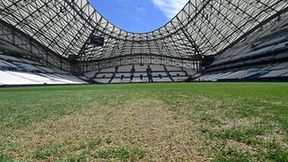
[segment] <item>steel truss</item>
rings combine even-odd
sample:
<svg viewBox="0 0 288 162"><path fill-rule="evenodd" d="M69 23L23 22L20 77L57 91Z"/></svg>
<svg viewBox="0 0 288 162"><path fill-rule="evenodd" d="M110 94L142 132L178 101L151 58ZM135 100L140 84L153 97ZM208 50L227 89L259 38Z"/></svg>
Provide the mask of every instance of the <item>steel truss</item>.
<svg viewBox="0 0 288 162"><path fill-rule="evenodd" d="M183 60L189 63L191 68L197 67L203 56L211 55L223 52L242 40L265 24L287 12L288 5L288 1L282 0L189 0L185 7L172 20L162 27L154 31L146 33L134 33L128 32L117 27L109 22L98 13L90 4L87 0L0 0L0 20L12 26L14 30L26 37L17 39L29 38L28 42L34 42L35 48L41 48L42 53L30 50L30 55L40 56L43 63L47 56L55 57L45 62L52 62L63 69L70 69L70 64L63 60L67 59L69 55L77 55L80 63L76 66L82 67L82 71L88 71L92 69L102 68L106 66L108 59L112 65L119 65L123 64L132 58L144 57L147 58L158 57L147 62L151 63L156 60L162 64L173 64L176 66L183 66L185 64L170 60ZM90 37L94 35L100 36L105 38L105 43L104 47L97 47L89 44ZM2 33L1 40L5 37Z"/></svg>
<svg viewBox="0 0 288 162"><path fill-rule="evenodd" d="M151 55L139 54L137 55L131 55L119 56L107 59L103 59L95 61L89 61L84 63L82 67L86 68L87 71L94 71L99 69L115 67L122 65L148 64L151 65L153 64L158 65L163 65L181 67L185 68L190 69L200 70L200 61L193 61L192 63L190 59L182 59L175 57L170 57L158 55Z"/></svg>
<svg viewBox="0 0 288 162"><path fill-rule="evenodd" d="M12 54L25 58L29 60L35 61L47 66L48 67L56 67L60 69L62 69L66 71L70 71L71 69L70 63L67 60L67 59L58 54L44 46L37 41L33 39L28 35L17 29L13 26L1 20L0 21L0 49L1 49L7 54Z"/></svg>

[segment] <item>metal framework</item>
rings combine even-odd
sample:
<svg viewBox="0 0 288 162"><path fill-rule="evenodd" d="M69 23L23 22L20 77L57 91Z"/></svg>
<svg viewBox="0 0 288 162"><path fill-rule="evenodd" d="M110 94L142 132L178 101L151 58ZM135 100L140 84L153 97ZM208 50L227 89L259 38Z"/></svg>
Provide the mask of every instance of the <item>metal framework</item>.
<svg viewBox="0 0 288 162"><path fill-rule="evenodd" d="M134 33L128 32L117 27L109 22L94 9L87 0L0 0L0 22L1 26L0 33L0 43L8 43L18 48L24 49L28 54L36 56L43 62L49 63L65 69L71 68L67 60L69 55L77 55L79 59L79 65L76 66L83 68L79 71L88 71L110 66L126 64L129 62L169 64L169 65L194 68L198 67L202 57L223 52L245 38L248 35L260 28L271 20L275 19L288 11L288 1L284 0L189 0L183 9L169 22L162 27L154 31L146 33ZM89 43L90 37L94 35L100 36L105 38L105 43L103 47L98 47L94 46ZM21 42L15 40L16 38L22 40Z"/></svg>

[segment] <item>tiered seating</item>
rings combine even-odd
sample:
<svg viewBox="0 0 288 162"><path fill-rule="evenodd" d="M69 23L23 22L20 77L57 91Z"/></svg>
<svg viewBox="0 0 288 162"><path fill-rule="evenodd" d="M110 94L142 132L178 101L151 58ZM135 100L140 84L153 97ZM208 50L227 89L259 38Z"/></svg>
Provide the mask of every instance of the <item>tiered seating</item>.
<svg viewBox="0 0 288 162"><path fill-rule="evenodd" d="M72 75L66 75L68 74L64 75L62 74L60 75L59 73L58 75L61 79L62 80L67 83L72 84L82 84L86 82L77 77Z"/></svg>
<svg viewBox="0 0 288 162"><path fill-rule="evenodd" d="M190 77L186 74L186 72L181 69L178 68L178 70L169 71L168 69L169 73L169 74L174 81L177 82L181 82L186 80Z"/></svg>
<svg viewBox="0 0 288 162"><path fill-rule="evenodd" d="M110 82L111 78L96 78L92 80L95 82L98 83L108 84Z"/></svg>
<svg viewBox="0 0 288 162"><path fill-rule="evenodd" d="M166 66L167 71L172 72L173 71L177 71L175 72L179 71L183 71L177 67L170 66Z"/></svg>
<svg viewBox="0 0 288 162"><path fill-rule="evenodd" d="M239 80L244 79L254 74L251 73L251 71L254 71L250 69L245 69L247 70L242 70L230 73L230 74L220 78L223 80ZM217 78L219 79L218 76Z"/></svg>
<svg viewBox="0 0 288 162"><path fill-rule="evenodd" d="M54 73L56 72L52 69L42 66L35 66L40 69L41 69L41 70L46 72L47 73Z"/></svg>
<svg viewBox="0 0 288 162"><path fill-rule="evenodd" d="M207 66L210 70L217 70L216 69L212 67L218 67L224 65L220 68L232 68L240 65L243 66L247 63L247 66L254 63L256 64L261 63L265 61L270 61L274 59L279 59L288 58L287 52L284 54L282 53L288 50L288 28L286 27L282 28L278 26L281 22L279 24L273 25L276 27L270 27L267 29L251 36L246 40L248 41L241 42L237 45L224 53L215 57L215 61L209 66ZM268 59L257 59L262 57L265 58L265 57ZM287 22L287 20L283 20L283 22Z"/></svg>
<svg viewBox="0 0 288 162"><path fill-rule="evenodd" d="M197 80L198 81L218 81L218 76L224 75L221 73L217 73L219 74L208 74L200 76Z"/></svg>
<svg viewBox="0 0 288 162"><path fill-rule="evenodd" d="M198 71L195 69L183 68L184 71L190 76L195 76L193 75L197 74Z"/></svg>
<svg viewBox="0 0 288 162"><path fill-rule="evenodd" d="M200 76L195 80L200 81L206 81L247 80L253 80L275 78L282 78L286 77L288 65L288 63L281 63L275 64L275 62L282 62L288 60L288 29L287 25L282 25L287 23L287 19L283 20L263 30L259 30L250 36L244 41L240 42L234 47L223 53L219 55L214 56L214 62L204 67L204 74Z"/></svg>
<svg viewBox="0 0 288 162"><path fill-rule="evenodd" d="M136 83L142 83L149 82L148 73L147 74L148 65L134 65L134 70L133 77L131 81L131 82Z"/></svg>
<svg viewBox="0 0 288 162"><path fill-rule="evenodd" d="M148 74L146 73L134 73L133 78L131 81L131 82L136 83L142 83L149 82Z"/></svg>
<svg viewBox="0 0 288 162"><path fill-rule="evenodd" d="M284 76L286 76L284 75L288 73L288 69L282 69L280 70L274 70L270 71L266 74L259 77L260 78L274 78Z"/></svg>
<svg viewBox="0 0 288 162"><path fill-rule="evenodd" d="M11 62L18 67L18 69L22 70L20 71L33 72L42 72L44 71L40 69L35 66L29 64L17 62Z"/></svg>
<svg viewBox="0 0 288 162"><path fill-rule="evenodd" d="M283 69L288 68L288 62L284 62L284 63L275 64L274 66L271 66L270 70L272 70Z"/></svg>
<svg viewBox="0 0 288 162"><path fill-rule="evenodd" d="M233 80L237 81L246 80L251 80L275 78L280 78L287 77L288 73L288 62L283 62L285 63L279 63L271 65L268 65L256 68L248 68L240 70L241 69L228 72L222 72L210 73L202 75L198 77L196 77L195 81L229 81Z"/></svg>
<svg viewBox="0 0 288 162"><path fill-rule="evenodd" d="M153 82L172 82L172 80L171 80L166 72L152 72Z"/></svg>
<svg viewBox="0 0 288 162"><path fill-rule="evenodd" d="M263 43L258 43L260 44L255 45L254 49L259 49L270 46L276 44L281 43L287 40L287 36L282 36L282 37L271 40Z"/></svg>
<svg viewBox="0 0 288 162"><path fill-rule="evenodd" d="M134 66L135 72L146 72L148 67L147 65L136 65Z"/></svg>
<svg viewBox="0 0 288 162"><path fill-rule="evenodd" d="M82 80L87 82L87 83L92 81L92 80L84 75L80 76L77 76Z"/></svg>
<svg viewBox="0 0 288 162"><path fill-rule="evenodd" d="M265 70L267 72L263 75L259 76L259 78L270 78L285 77L288 72L288 62L286 62L282 63L274 64L274 65L270 67Z"/></svg>
<svg viewBox="0 0 288 162"><path fill-rule="evenodd" d="M127 65L129 66L121 66L119 67L117 72L120 73L130 73L132 68L132 65Z"/></svg>
<svg viewBox="0 0 288 162"><path fill-rule="evenodd" d="M104 69L100 70L100 71L93 80L98 83L137 83L158 82L171 82L176 81L181 82L187 80L189 77L185 71L183 69L174 67L168 67L166 71L165 66L161 65L145 65L141 64L143 65L129 65L121 66L117 67L117 70L113 69ZM85 76L90 76L95 73L93 72L89 73L86 73ZM175 80L171 79L171 75L170 77L169 72L170 70L172 75L175 79ZM193 74L197 73L194 70Z"/></svg>
<svg viewBox="0 0 288 162"><path fill-rule="evenodd" d="M101 69L99 73L114 73L116 69L114 68L108 68L104 69Z"/></svg>
<svg viewBox="0 0 288 162"><path fill-rule="evenodd" d="M86 75L86 76L90 78L97 83L99 83L108 84L114 75L114 74L116 70L115 68L107 68L105 69L101 69L97 74L96 73L94 74L94 72L96 72L97 71L90 72L91 73L89 77L89 73L87 76L87 72ZM93 79L93 76L96 74L95 79L94 77Z"/></svg>
<svg viewBox="0 0 288 162"><path fill-rule="evenodd" d="M111 83L130 83L131 81L131 79L129 78L124 78L126 77L122 78L116 77L118 78L114 78Z"/></svg>
<svg viewBox="0 0 288 162"><path fill-rule="evenodd" d="M13 61L24 62L22 60L15 57L4 55L0 54L0 58L7 61Z"/></svg>
<svg viewBox="0 0 288 162"><path fill-rule="evenodd" d="M61 70L57 68L53 68L53 71L58 74L70 74L68 72Z"/></svg>
<svg viewBox="0 0 288 162"><path fill-rule="evenodd" d="M116 71L115 76L111 82L112 83L129 83L131 82L132 70L133 66L131 65L128 65L124 66L119 66L117 72Z"/></svg>
<svg viewBox="0 0 288 162"><path fill-rule="evenodd" d="M11 56L1 55L0 56L0 85L2 86L13 85L43 85L52 84L50 85L59 84L86 84L87 82L77 77L72 75L67 72L60 70L56 68L55 69L51 69L33 61L28 61L30 60L16 58Z"/></svg>
<svg viewBox="0 0 288 162"><path fill-rule="evenodd" d="M178 82L182 82L187 80L188 78L189 80L189 75L192 76L196 74L196 71L190 70L189 74L190 73L188 76L187 72L182 69L178 67L166 66L166 68L170 76L173 80L173 81Z"/></svg>
<svg viewBox="0 0 288 162"><path fill-rule="evenodd" d="M115 77L118 78L130 78L131 77L131 73L116 73Z"/></svg>
<svg viewBox="0 0 288 162"><path fill-rule="evenodd" d="M0 60L0 66L2 70L16 70L17 69L17 65L16 67L15 65L8 62L4 60Z"/></svg>
<svg viewBox="0 0 288 162"><path fill-rule="evenodd" d="M115 77L111 83L127 83L131 82L131 73L126 73L128 72L124 73L117 73L115 76Z"/></svg>
<svg viewBox="0 0 288 162"><path fill-rule="evenodd" d="M170 72L168 73L172 76L186 76L186 73L183 71L179 71L177 72Z"/></svg>
<svg viewBox="0 0 288 162"><path fill-rule="evenodd" d="M151 68L152 72L160 72L163 71L161 72L165 71L165 69L163 65L150 65L150 70Z"/></svg>
<svg viewBox="0 0 288 162"><path fill-rule="evenodd" d="M105 84L109 83L109 82L114 74L115 73L100 73L96 75L95 79L92 79L97 83L105 83Z"/></svg>
<svg viewBox="0 0 288 162"><path fill-rule="evenodd" d="M282 77L286 77L287 78L288 77L288 73L284 73L286 74L282 74Z"/></svg>
<svg viewBox="0 0 288 162"><path fill-rule="evenodd" d="M62 74L48 74L40 73L42 74L38 74L44 77L49 79L51 81L47 83L45 81L45 84L85 84L86 82L77 77L70 75L63 76Z"/></svg>
<svg viewBox="0 0 288 162"><path fill-rule="evenodd" d="M36 85L40 83L35 81L25 78L21 77L21 76L16 75L15 76L13 72L0 71L0 84L5 85Z"/></svg>
<svg viewBox="0 0 288 162"><path fill-rule="evenodd" d="M151 72L153 82L172 82L172 81L169 76L163 65L150 65L150 67L152 74Z"/></svg>
<svg viewBox="0 0 288 162"><path fill-rule="evenodd" d="M94 77L97 73L99 70L95 70L97 71L92 71L84 74L84 76L88 77L89 78L94 78Z"/></svg>
<svg viewBox="0 0 288 162"><path fill-rule="evenodd" d="M53 74L35 74L27 72L23 72L5 71L0 71L0 78L1 76L0 83L3 85L41 85L52 84L50 85L59 84L83 84L87 82L85 82L74 76L60 76Z"/></svg>

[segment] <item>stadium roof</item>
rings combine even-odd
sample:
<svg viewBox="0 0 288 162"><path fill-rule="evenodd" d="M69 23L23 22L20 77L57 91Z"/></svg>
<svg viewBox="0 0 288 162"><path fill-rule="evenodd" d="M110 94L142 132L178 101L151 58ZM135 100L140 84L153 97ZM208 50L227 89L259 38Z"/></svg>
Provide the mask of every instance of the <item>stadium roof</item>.
<svg viewBox="0 0 288 162"><path fill-rule="evenodd" d="M17 29L25 33L59 55L66 57L70 55L77 55L86 60L97 60L124 56L145 55L151 55L173 57L188 59L196 55L209 55L218 53L228 48L238 42L244 39L247 35L256 30L269 21L288 11L288 1L284 0L190 0L182 10L168 23L162 27L152 32L146 33L132 33L121 29L107 21L104 17L93 8L87 0L0 0L0 19L12 25ZM103 47L97 47L90 44L90 37L95 35L100 36L105 38L105 43Z"/></svg>

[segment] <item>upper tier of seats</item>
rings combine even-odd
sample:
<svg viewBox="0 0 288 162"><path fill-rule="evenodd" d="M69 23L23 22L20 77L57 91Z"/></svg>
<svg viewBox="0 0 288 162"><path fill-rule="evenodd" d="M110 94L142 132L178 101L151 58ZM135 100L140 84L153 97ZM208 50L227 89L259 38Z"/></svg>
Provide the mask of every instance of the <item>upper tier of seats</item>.
<svg viewBox="0 0 288 162"><path fill-rule="evenodd" d="M203 72L194 77L196 81L218 81L235 80L239 81L244 80L268 80L277 79L286 80L286 76L288 72L288 24L287 22L288 18L283 19L275 21L269 25L254 33L241 42L240 42L234 47L221 54L214 56L214 61L210 64L205 66Z"/></svg>
<svg viewBox="0 0 288 162"><path fill-rule="evenodd" d="M234 47L223 53L214 57L214 62L205 68L211 70L223 69L227 67L231 68L240 65L236 63L241 63L244 65L254 63L250 59L254 59L272 56L274 60L280 59L284 59L288 58L287 52L288 50L288 26L287 21L288 19L285 19L281 21L276 21L265 29L260 30L256 32L250 36L245 40L239 43ZM258 62L254 62L257 64ZM264 60L259 60L262 61Z"/></svg>

